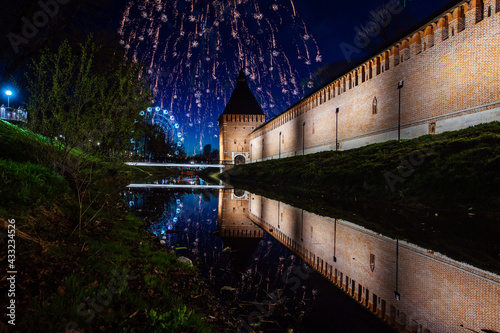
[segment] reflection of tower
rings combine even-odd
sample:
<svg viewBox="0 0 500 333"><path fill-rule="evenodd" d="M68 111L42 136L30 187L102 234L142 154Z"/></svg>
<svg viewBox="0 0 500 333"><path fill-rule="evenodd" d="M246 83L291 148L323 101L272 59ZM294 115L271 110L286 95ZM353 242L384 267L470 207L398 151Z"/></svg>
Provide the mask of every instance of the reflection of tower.
<svg viewBox="0 0 500 333"><path fill-rule="evenodd" d="M242 190L222 189L219 192L219 207L217 228L221 237L261 238L264 235L262 229L257 226L248 218L249 206L249 193Z"/></svg>
<svg viewBox="0 0 500 333"><path fill-rule="evenodd" d="M242 69L239 74L235 88L223 112L218 118L219 126L219 146L221 163L242 164L246 162L250 157L250 147L248 135L257 127L265 121L265 116L259 104L247 84L247 79Z"/></svg>
<svg viewBox="0 0 500 333"><path fill-rule="evenodd" d="M225 189L219 191L219 204L217 228L219 234L226 248L230 248L230 256L234 267L239 271L243 271L248 261L257 247L258 244L263 236L263 230L248 218L249 208L249 193L241 190Z"/></svg>

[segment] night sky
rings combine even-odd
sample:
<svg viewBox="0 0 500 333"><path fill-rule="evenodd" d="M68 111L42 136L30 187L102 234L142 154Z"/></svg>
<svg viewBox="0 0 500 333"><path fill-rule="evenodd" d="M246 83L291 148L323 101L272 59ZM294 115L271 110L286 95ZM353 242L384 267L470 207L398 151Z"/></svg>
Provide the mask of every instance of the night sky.
<svg viewBox="0 0 500 333"><path fill-rule="evenodd" d="M233 89L238 71L244 67L251 88L269 118L281 112L315 88L308 79L318 68L332 62L356 61L369 55L377 50L377 43L387 43L390 28L373 38L372 43L347 59L340 47L342 43L354 46L355 28L362 29L372 19L370 12L376 12L390 1L361 1L285 0L267 1L257 0L213 1L191 1L181 0L155 3L138 0L129 3L120 10L123 14L117 30L129 52L130 57L147 64L156 98L156 104L161 110L153 121L162 123L174 132L175 140L182 142L188 155L199 153L205 144L211 144L213 148L218 148L218 128L216 120L222 111ZM391 18L397 29L408 29L447 4L450 1L423 0L419 1L407 1L403 11Z"/></svg>
<svg viewBox="0 0 500 333"><path fill-rule="evenodd" d="M390 16L391 26L383 29L372 38L373 42L348 57L341 51L341 45L355 46L355 34L372 20L371 13L377 12L392 0L359 1L304 0L140 0L103 0L101 7L92 9L97 15L89 15L96 29L112 26L121 43L127 50L127 56L143 65L147 72L155 95L154 111L150 113L154 122L163 126L172 136L176 145L183 145L188 156L201 152L204 145L211 144L213 148L218 149L218 129L217 118L222 112L234 88L238 72L243 68L248 78L249 85L269 119L282 112L319 86L311 79L317 69L331 63L353 64L379 50L381 44L385 44L424 19L455 0L407 0L401 13Z"/></svg>

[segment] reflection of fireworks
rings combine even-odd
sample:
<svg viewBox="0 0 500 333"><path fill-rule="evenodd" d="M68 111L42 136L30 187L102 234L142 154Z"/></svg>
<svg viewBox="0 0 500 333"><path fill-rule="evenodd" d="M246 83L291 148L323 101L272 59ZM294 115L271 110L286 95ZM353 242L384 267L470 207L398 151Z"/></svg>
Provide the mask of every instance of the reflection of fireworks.
<svg viewBox="0 0 500 333"><path fill-rule="evenodd" d="M179 116L184 133L189 133L199 141L200 146L216 136L217 130L213 123L223 109L234 87L235 78L240 68L244 69L254 92L261 102L262 108L270 117L304 95L300 84L301 78L309 76L311 63L322 61L314 38L309 34L303 21L298 17L292 0L233 0L229 1L215 0L131 0L126 7L119 31L123 43L132 59L147 66L156 98L162 108L167 108ZM310 53L312 47L316 54Z"/></svg>

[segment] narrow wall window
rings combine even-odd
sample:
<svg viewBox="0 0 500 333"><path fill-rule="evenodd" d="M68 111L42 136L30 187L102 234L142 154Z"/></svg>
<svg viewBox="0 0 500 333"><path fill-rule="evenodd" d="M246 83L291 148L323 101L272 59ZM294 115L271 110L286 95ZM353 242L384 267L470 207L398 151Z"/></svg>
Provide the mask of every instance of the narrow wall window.
<svg viewBox="0 0 500 333"><path fill-rule="evenodd" d="M377 99L375 96L372 103L372 114L377 114Z"/></svg>
<svg viewBox="0 0 500 333"><path fill-rule="evenodd" d="M436 132L436 124L435 122L431 122L429 125L429 134L435 134Z"/></svg>
<svg viewBox="0 0 500 333"><path fill-rule="evenodd" d="M375 256L374 254L370 254L370 268L372 272L374 271L375 267Z"/></svg>

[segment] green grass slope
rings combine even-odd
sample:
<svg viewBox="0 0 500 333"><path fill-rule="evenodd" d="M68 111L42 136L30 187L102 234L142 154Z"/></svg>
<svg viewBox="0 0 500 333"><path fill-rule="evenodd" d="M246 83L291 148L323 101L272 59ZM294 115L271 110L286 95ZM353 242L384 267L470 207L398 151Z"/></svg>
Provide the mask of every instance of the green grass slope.
<svg viewBox="0 0 500 333"><path fill-rule="evenodd" d="M488 210L498 210L500 204L500 122L493 122L458 131L448 132L438 135L428 135L415 139L401 142L391 141L345 151L333 151L237 166L221 175L221 178L235 185L246 184L299 188L310 191L327 193L342 198L357 199L406 205L423 205L433 207L453 208L458 207L477 207Z"/></svg>
<svg viewBox="0 0 500 333"><path fill-rule="evenodd" d="M232 326L225 321L225 311L197 277L196 269L179 262L176 256L161 249L155 237L148 233L144 222L128 213L119 192L121 188L133 179L147 177L150 173L115 161L106 161L90 156L93 168L80 170L85 175L92 175L87 190L82 198L84 215L81 237L78 233L79 205L72 176L59 174L49 159L51 149L44 138L0 120L0 253L7 253L7 244L15 240L16 298L16 326L9 326L5 310L0 327L0 331L21 332L211 332L214 324L220 332ZM15 220L15 236L7 232L8 224ZM0 307L5 309L10 301L7 296L0 299ZM209 323L208 317L217 318L216 324Z"/></svg>

